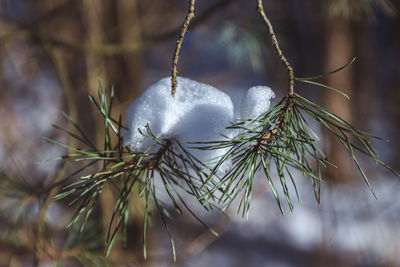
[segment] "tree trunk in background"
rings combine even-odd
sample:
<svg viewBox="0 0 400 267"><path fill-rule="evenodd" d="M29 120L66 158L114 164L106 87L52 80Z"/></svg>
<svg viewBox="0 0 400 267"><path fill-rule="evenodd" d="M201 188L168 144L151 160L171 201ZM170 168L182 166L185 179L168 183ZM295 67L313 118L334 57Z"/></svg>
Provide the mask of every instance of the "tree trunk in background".
<svg viewBox="0 0 400 267"><path fill-rule="evenodd" d="M126 110L131 102L141 93L141 84L144 73L143 71L144 67L143 53L140 50L132 54L123 55L118 58L118 73L114 74L119 76L118 88L116 88L116 94L120 103L119 107L119 111L124 118ZM135 0L115 0L119 39L122 44L138 43L142 41L141 23L139 13L139 1ZM145 208L145 204L141 198L140 200L137 187L131 194L129 203L130 217L130 222L128 228L128 234L127 247L132 254L135 254L138 260L143 259L143 247L142 243L144 219ZM147 240L149 249L152 243L158 243Z"/></svg>
<svg viewBox="0 0 400 267"><path fill-rule="evenodd" d="M106 1L96 0L85 0L83 3L83 9L88 38L87 42L92 44L111 43L128 43L140 41L140 31L137 7L137 2L133 0ZM117 83L116 94L119 101L120 101L119 110L115 109L114 115L124 114L128 105L135 97L139 91L137 88L141 77L140 67L142 63L141 56L141 52L136 53L138 54L109 57L93 54L87 54L87 79L88 93L97 96L98 80L100 77L106 87ZM109 257L113 262L136 262L140 261L142 253L143 217L144 211L143 202L136 197L133 190L131 197L130 210L130 221L127 229L128 233L126 250L120 240L114 244ZM107 233L117 199L114 188L110 186L105 186L100 197L102 218L104 233ZM96 128L98 132L96 139L100 148L103 144L103 131L102 120L95 113Z"/></svg>
<svg viewBox="0 0 400 267"><path fill-rule="evenodd" d="M142 52L141 50L133 54L125 55L121 59L120 69L119 70L123 75L121 84L119 89L118 87L116 93L121 105L121 113L124 114L128 106L140 93L142 91L140 87L143 75L144 63ZM117 8L117 17L118 19L120 39L121 43L134 43L142 41L141 24L140 22L138 2L137 0L120 0L116 2Z"/></svg>
<svg viewBox="0 0 400 267"><path fill-rule="evenodd" d="M397 149L390 158L390 166L393 166L395 170L400 171L400 162L398 158L400 150L400 107L399 103L400 99L400 51L397 49L392 49L395 58L394 60L395 64L391 66L393 69L393 76L388 76L392 74L391 73L387 76L392 77L390 92L393 92L393 97L391 103L395 108L393 112L393 119L391 119L391 124L393 133L391 137L392 143L397 145ZM391 27L390 26L391 32L389 33L394 33L394 31L397 31L400 24L400 16L398 13L395 19L394 17ZM400 47L400 37L398 32L390 36L395 36L393 47ZM380 98L387 99L388 96L384 95L384 96Z"/></svg>
<svg viewBox="0 0 400 267"><path fill-rule="evenodd" d="M87 37L86 42L92 45L103 43L103 35L102 20L105 16L104 5L101 0L84 0L81 4L81 11ZM99 78L105 79L104 74L104 58L98 55L88 53L86 56L86 69L87 73L86 80L86 86L84 86L88 95L97 96L98 82ZM109 223L112 217L112 212L114 209L115 197L109 187L105 186L99 199L99 203L101 204L101 221L103 225L103 233L107 234ZM102 138L103 131L100 131L102 122L97 114L93 114L92 118L94 126L95 139L95 145L98 147L103 147ZM110 254L110 258L113 259L113 254Z"/></svg>
<svg viewBox="0 0 400 267"><path fill-rule="evenodd" d="M376 75L375 63L379 61L375 56L373 44L370 37L370 29L369 24L365 22L366 23L357 23L355 30L355 51L354 56L358 57L355 63L351 68L355 70L355 84L353 97L351 100L352 105L354 105L355 114L358 118L354 122L354 126L360 129L370 132L369 127L371 120L378 111L378 101L374 100L376 97L376 93L374 89L376 82Z"/></svg>
<svg viewBox="0 0 400 267"><path fill-rule="evenodd" d="M336 16L328 19L326 32L327 36L326 41L326 71L331 71L343 65L351 59L354 55L354 50L353 37L351 32L350 23L346 18ZM335 164L339 168L330 167L326 168L325 177L328 181L338 182L342 182L350 178L352 168L351 161L345 149L333 135L325 131L324 136L328 160ZM335 93L330 90L324 90L325 106L329 111L339 116L345 120L351 123L352 116L351 111L351 102L339 94ZM328 85L347 93L351 98L353 90L353 68L347 68L337 73L328 76L327 81Z"/></svg>
<svg viewBox="0 0 400 267"><path fill-rule="evenodd" d="M87 43L92 44L102 44L104 39L103 34L103 27L102 29L103 20L107 18L105 15L104 9L107 4L100 0L84 0L82 3L82 11L84 19L84 23L86 28L87 34ZM90 54L88 54L86 58L87 70L87 83L88 93L94 96L97 96L98 80L100 78L104 78L105 72L105 67L104 60L101 56Z"/></svg>
<svg viewBox="0 0 400 267"><path fill-rule="evenodd" d="M84 19L84 23L87 33L87 38L86 42L93 45L100 44L106 39L104 31L102 26L105 19L110 19L107 15L107 10L111 7L107 6L109 3L100 0L84 0L82 3L82 15ZM89 53L86 57L87 78L86 85L87 93L94 96L97 96L98 84L98 79L101 79L105 86L108 82L108 78L106 76L106 66L105 57L98 55ZM111 187L107 185L105 186L99 199L101 206L101 219L103 226L103 233L107 234L116 201L116 197ZM98 148L103 146L103 135L102 126L103 122L98 114L94 114L93 118L95 133L96 133L95 138ZM118 262L123 256L123 252L119 241L115 243L109 257L113 261Z"/></svg>

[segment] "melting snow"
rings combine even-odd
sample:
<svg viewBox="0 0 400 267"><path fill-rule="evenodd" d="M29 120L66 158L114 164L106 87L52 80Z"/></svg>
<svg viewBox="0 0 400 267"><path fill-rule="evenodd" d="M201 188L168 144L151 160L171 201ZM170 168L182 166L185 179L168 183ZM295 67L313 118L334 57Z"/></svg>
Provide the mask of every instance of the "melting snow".
<svg viewBox="0 0 400 267"><path fill-rule="evenodd" d="M241 104L240 113L242 119L253 119L257 118L268 110L270 106L270 102L271 98L275 98L275 95L271 88L264 86L256 86L251 88L247 91L243 97Z"/></svg>

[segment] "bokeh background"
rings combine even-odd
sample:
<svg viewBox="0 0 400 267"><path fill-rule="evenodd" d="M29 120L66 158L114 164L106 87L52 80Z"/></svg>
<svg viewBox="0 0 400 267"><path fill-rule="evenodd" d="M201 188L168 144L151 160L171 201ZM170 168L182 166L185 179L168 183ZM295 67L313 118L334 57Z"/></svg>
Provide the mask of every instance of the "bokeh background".
<svg viewBox="0 0 400 267"><path fill-rule="evenodd" d="M123 114L130 103L151 84L170 74L171 60L179 30L187 9L187 1L181 0L1 0L0 5L0 266L255 266L400 266L400 180L366 159L361 160L378 197L376 201L347 156L334 141L316 126L329 159L341 167L326 169L320 206L315 202L312 189L301 175L296 175L301 200L292 214L287 208L286 217L281 215L264 177L260 175L248 220L235 215L235 209L229 211L230 217L216 213L207 213L197 206L196 212L222 234L216 238L189 216L177 216L170 224L177 246L177 262L173 264L166 234L158 218L154 217L149 239L149 259L144 262L142 254L143 202L133 195L130 209L131 213L126 248L119 241L108 258L104 257L104 239L116 196L110 188L104 191L96 211L89 220L90 229L80 234L73 228L65 228L77 206L52 199L59 189L57 181L76 170L59 162L45 160L64 154L64 149L44 141L43 135L66 143L69 139L51 125L68 126L61 112L65 111L84 128L93 142L100 142L102 133L99 116L86 95L96 93L99 78L105 85L115 85L117 98L116 112ZM271 0L265 1L265 9L274 26L282 48L293 65L297 77L318 75L340 67L356 57L355 63L344 70L326 78L324 82L349 94L350 101L333 92L316 87L297 84L296 91L346 119L359 128L389 139L390 142L374 143L382 160L400 171L400 30L400 3L396 0ZM253 85L268 85L274 89L279 100L287 91L287 75L272 47L268 33L256 10L256 1L232 0L212 0L197 2L197 15L184 42L179 64L179 74L209 84L227 92L237 104L244 91Z"/></svg>

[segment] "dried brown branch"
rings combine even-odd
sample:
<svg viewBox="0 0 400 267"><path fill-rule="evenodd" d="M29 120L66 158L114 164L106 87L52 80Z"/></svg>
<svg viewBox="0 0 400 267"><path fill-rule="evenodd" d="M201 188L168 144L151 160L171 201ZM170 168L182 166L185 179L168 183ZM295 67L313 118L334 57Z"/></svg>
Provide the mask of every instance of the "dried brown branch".
<svg viewBox="0 0 400 267"><path fill-rule="evenodd" d="M269 31L269 33L272 39L272 43L275 49L278 56L288 72L289 80L289 95L293 95L294 93L294 81L295 77L294 74L294 70L293 68L285 56L280 48L279 43L274 32L273 26L272 25L266 14L264 9L262 0L257 0L258 4L258 5L257 9L267 26Z"/></svg>
<svg viewBox="0 0 400 267"><path fill-rule="evenodd" d="M188 12L184 22L182 26L180 35L177 41L177 42L173 58L171 80L172 89L171 90L171 95L174 96L176 91L177 85L177 73L178 75L177 66L180 52L183 41L191 21L195 16L195 0L190 0L189 5Z"/></svg>
<svg viewBox="0 0 400 267"><path fill-rule="evenodd" d="M71 51L103 55L110 55L129 54L134 53L154 43L154 41L144 41L135 43L125 44L96 44L78 43L72 42L56 39L50 36L44 35L38 32L26 29L22 30L17 30L13 32L0 35L0 39L3 42L18 40L29 40L35 42L40 42L53 47L66 49Z"/></svg>

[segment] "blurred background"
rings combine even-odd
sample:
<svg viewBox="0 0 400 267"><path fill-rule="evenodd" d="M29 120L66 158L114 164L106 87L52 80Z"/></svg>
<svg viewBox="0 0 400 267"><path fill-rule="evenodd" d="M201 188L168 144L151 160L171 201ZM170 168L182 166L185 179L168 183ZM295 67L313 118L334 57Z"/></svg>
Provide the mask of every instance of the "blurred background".
<svg viewBox="0 0 400 267"><path fill-rule="evenodd" d="M78 205L52 199L61 190L57 181L77 170L58 161L43 162L48 159L64 154L66 150L42 140L43 135L68 144L68 138L51 125L68 126L62 112L66 112L84 128L91 140L100 142L102 135L100 117L90 103L87 94L96 95L99 78L105 85L115 85L117 94L116 114L124 114L127 106L151 84L170 74L171 60L179 30L187 10L187 1L181 0L80 0L1 0L0 5L0 266L282 266L400 266L400 179L362 158L362 162L378 197L376 201L348 156L333 140L316 126L329 159L341 168L327 168L322 189L321 205L317 206L311 187L301 175L296 175L300 194L300 202L292 213L287 209L285 217L281 215L264 177L260 174L248 220L241 219L232 209L230 217L216 213L207 213L199 207L194 207L200 216L220 232L220 237L216 238L189 216L177 216L170 224L177 247L177 262L173 263L166 233L156 215L153 219L149 240L149 259L144 262L142 254L143 218L144 203L134 195L130 204L131 213L125 248L119 241L108 258L104 258L105 236L116 197L112 190L104 190L96 211L89 219L87 230L79 234L74 227L65 229ZM342 71L326 78L324 82L351 95L350 101L335 93L316 87L297 84L296 91L349 121L357 127L391 140L374 144L382 160L400 171L400 33L400 3L396 0L292 0L284 1L263 1L283 50L293 65L297 78L317 75L339 68L357 56L354 64ZM181 76L210 84L227 92L237 104L244 91L253 85L268 85L277 93L276 102L287 93L287 75L272 47L269 35L256 10L256 1L232 0L210 0L197 2L197 14L184 41L178 69Z"/></svg>

